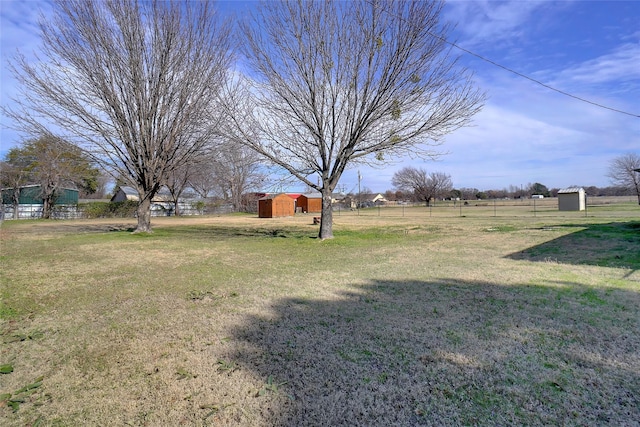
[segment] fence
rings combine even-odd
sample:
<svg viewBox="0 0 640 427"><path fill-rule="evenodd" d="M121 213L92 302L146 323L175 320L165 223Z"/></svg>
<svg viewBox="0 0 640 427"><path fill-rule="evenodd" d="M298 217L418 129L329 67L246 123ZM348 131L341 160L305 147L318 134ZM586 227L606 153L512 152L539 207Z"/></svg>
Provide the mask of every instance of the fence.
<svg viewBox="0 0 640 427"><path fill-rule="evenodd" d="M8 220L15 219L35 219L42 218L43 208L43 204L22 204L18 205L17 218L14 218L14 212L13 205L7 204L2 204L0 211L0 218ZM82 217L82 212L78 209L77 205L54 205L51 212L51 219L74 219Z"/></svg>
<svg viewBox="0 0 640 427"><path fill-rule="evenodd" d="M451 217L480 216L484 217L515 216L583 216L592 215L596 212L605 209L610 205L621 206L628 206L628 210L640 212L637 199L633 196L623 196L615 197L588 197L585 211L558 211L558 198L530 199L502 199L463 201L438 201L428 206L424 204L387 204L370 208L352 209L346 209L341 206L335 206L333 216L351 216L355 215L368 216L386 216L405 217L418 216Z"/></svg>
<svg viewBox="0 0 640 427"><path fill-rule="evenodd" d="M600 209L605 209L610 205L620 206L625 204L632 213L638 211L640 217L640 210L636 196L587 197L587 209L583 211L566 211L558 212L558 198L530 199L506 199L463 201L438 201L428 206L424 204L388 204L361 209L349 208L339 205L334 206L334 216L350 216L359 215L366 216L409 217L426 216L447 217L482 216L486 217L511 216L583 216L592 215ZM179 207L181 215L187 216L198 215L219 215L233 212L233 207L228 204L213 204L181 203ZM84 207L75 205L55 205L52 211L52 219L70 219L85 218ZM19 205L18 219L36 219L42 217L42 205L37 204L29 205ZM171 216L175 214L173 204L166 203L152 205L152 216ZM13 220L13 206L6 204L1 206L0 213L0 219Z"/></svg>
<svg viewBox="0 0 640 427"><path fill-rule="evenodd" d="M109 209L99 205L107 205L111 206L115 203L103 202L89 202L78 205L53 205L51 216L52 219L74 219L104 217L121 217L122 215L134 217L135 213L135 203L131 206L118 210ZM210 214L214 214L218 215L231 213L235 209L229 204L206 204L203 202L179 202L178 206L179 214L183 216L193 216ZM13 205L9 204L4 204L0 206L0 219L8 220L17 219L38 219L42 218L43 204L22 204L18 205L18 215L15 219ZM171 216L175 216L175 205L170 202L162 202L151 204L151 217ZM115 202L116 205L126 203L124 202Z"/></svg>

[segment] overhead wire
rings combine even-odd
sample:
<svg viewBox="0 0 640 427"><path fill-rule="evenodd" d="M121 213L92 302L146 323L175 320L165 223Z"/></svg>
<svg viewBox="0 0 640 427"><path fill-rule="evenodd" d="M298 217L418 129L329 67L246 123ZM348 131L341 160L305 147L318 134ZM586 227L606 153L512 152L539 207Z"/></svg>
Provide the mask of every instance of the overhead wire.
<svg viewBox="0 0 640 427"><path fill-rule="evenodd" d="M632 113L622 110L610 107L572 94L568 92L558 89L538 80L505 66L485 57L460 46L457 44L446 39L429 32L430 35L468 54L518 76L526 79L548 89L580 101L605 109L627 115L638 118L640 118L639 114Z"/></svg>
<svg viewBox="0 0 640 427"><path fill-rule="evenodd" d="M614 108L577 96L565 91L556 88L503 65L463 47L454 42L452 42L445 38L427 30L427 34L463 52L473 56L492 65L530 81L548 89L588 104L633 117L640 118L640 114L632 113L622 110ZM398 18L406 22L406 20L401 15L394 15ZM371 4L370 0L366 1Z"/></svg>

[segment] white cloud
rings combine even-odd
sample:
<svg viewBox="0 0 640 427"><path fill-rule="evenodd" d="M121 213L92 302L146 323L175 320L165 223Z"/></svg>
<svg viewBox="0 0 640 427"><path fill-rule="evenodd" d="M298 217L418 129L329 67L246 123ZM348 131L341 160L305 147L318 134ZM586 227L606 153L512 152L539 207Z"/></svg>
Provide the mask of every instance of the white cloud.
<svg viewBox="0 0 640 427"><path fill-rule="evenodd" d="M506 188L510 185L524 185L534 182L540 182L547 186L560 188L575 185L610 186L606 173L609 161L615 156L628 151L636 151L640 145L640 120L596 107L550 91L533 83L497 70L486 75L478 82L491 96L483 110L474 117L474 125L448 135L441 150L450 151L437 162L404 159L381 170L362 168L363 184L375 191L383 191L391 188L391 178L394 172L407 165L450 174L456 187L474 187L482 190ZM353 170L345 174L341 183L350 188L357 183L357 175Z"/></svg>
<svg viewBox="0 0 640 427"><path fill-rule="evenodd" d="M557 75L558 80L588 84L595 84L636 80L640 82L640 43L627 43L618 47L611 52L565 69Z"/></svg>
<svg viewBox="0 0 640 427"><path fill-rule="evenodd" d="M446 17L451 21L460 23L455 30L463 36L462 44L468 48L473 48L479 45L513 44L525 33L526 23L529 23L534 15L539 18L539 10L547 6L549 2L539 1L515 1L499 2L486 0L480 1L461 1L454 1L447 3Z"/></svg>

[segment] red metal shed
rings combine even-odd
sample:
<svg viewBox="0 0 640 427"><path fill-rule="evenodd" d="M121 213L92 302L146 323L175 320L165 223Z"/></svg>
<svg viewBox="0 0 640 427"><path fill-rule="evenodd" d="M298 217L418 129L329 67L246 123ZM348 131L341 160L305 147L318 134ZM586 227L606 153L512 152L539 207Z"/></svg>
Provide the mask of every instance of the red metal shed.
<svg viewBox="0 0 640 427"><path fill-rule="evenodd" d="M269 195L258 200L258 213L260 218L268 218L292 216L294 215L294 199L286 194L280 193L281 194Z"/></svg>
<svg viewBox="0 0 640 427"><path fill-rule="evenodd" d="M311 194L303 194L298 197L297 202L297 207L302 209L302 212L307 213L318 213L322 211L322 197L320 193L315 193Z"/></svg>

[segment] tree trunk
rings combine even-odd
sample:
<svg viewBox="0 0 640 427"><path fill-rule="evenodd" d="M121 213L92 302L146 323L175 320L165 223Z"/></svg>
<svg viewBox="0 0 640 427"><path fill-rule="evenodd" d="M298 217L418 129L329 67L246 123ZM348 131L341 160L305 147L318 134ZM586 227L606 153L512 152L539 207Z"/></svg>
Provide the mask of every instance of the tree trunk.
<svg viewBox="0 0 640 427"><path fill-rule="evenodd" d="M140 199L137 209L137 221L138 219L136 230L135 228L134 233L152 233L151 222L151 197L145 197Z"/></svg>
<svg viewBox="0 0 640 427"><path fill-rule="evenodd" d="M51 215L51 207L52 203L51 198L47 197L46 196L43 200L43 204L42 217L44 219L50 219Z"/></svg>
<svg viewBox="0 0 640 427"><path fill-rule="evenodd" d="M321 240L333 238L332 221L332 202L331 191L323 190L322 195L322 206L320 226L319 234L318 236Z"/></svg>
<svg viewBox="0 0 640 427"><path fill-rule="evenodd" d="M13 212L13 219L17 220L18 218L19 220L19 207L20 187L17 185L15 185L12 196Z"/></svg>
<svg viewBox="0 0 640 427"><path fill-rule="evenodd" d="M43 204L42 219L51 219L52 210L56 197L55 192L58 185L57 182L48 180L41 188L42 194Z"/></svg>

